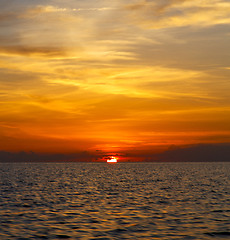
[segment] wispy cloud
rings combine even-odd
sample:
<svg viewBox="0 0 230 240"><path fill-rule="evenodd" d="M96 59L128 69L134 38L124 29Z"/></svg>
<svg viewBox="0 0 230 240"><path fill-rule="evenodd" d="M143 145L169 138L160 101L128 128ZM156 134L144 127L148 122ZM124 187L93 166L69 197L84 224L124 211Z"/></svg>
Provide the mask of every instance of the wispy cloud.
<svg viewBox="0 0 230 240"><path fill-rule="evenodd" d="M56 47L37 47L21 45L22 46L18 45L14 46L0 46L0 54L15 55L29 56L46 57L46 56L51 58L53 57L55 58L60 56L62 57L67 56L67 53L63 49Z"/></svg>
<svg viewBox="0 0 230 240"><path fill-rule="evenodd" d="M88 11L105 11L116 10L117 8L104 7L98 8L68 8L70 7L64 8L58 7L50 5L40 5L27 9L23 15L20 16L23 17L35 17L33 16L37 14L52 13L70 13L70 14L75 12Z"/></svg>
<svg viewBox="0 0 230 240"><path fill-rule="evenodd" d="M126 5L125 8L129 13L130 19L136 24L145 28L153 29L166 28L188 26L194 26L198 27L206 26L210 26L218 24L230 24L230 3L225 1L201 1L197 0L195 1L173 0L169 1L142 1L137 3Z"/></svg>

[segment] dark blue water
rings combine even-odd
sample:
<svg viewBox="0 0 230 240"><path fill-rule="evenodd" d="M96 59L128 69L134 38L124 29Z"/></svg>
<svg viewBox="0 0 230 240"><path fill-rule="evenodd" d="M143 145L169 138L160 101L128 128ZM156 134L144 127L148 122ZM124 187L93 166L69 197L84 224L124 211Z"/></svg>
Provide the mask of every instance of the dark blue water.
<svg viewBox="0 0 230 240"><path fill-rule="evenodd" d="M230 163L166 163L162 164L146 163L121 163L117 164L91 163L45 163L21 164L0 164L0 178L1 182L0 193L0 239L99 239L205 239L230 239L230 210L229 206L230 192Z"/></svg>

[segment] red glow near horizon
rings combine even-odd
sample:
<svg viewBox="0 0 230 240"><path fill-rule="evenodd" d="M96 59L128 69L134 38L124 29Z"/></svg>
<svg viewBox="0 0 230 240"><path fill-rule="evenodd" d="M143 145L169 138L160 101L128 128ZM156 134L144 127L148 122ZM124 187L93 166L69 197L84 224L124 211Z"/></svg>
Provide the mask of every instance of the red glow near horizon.
<svg viewBox="0 0 230 240"><path fill-rule="evenodd" d="M115 157L110 157L110 159L107 159L107 163L117 163L117 158Z"/></svg>

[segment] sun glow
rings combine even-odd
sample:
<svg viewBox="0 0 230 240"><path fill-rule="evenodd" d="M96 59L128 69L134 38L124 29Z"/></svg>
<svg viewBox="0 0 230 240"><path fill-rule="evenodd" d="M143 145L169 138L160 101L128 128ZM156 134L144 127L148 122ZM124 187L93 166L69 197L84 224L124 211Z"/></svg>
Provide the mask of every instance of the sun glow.
<svg viewBox="0 0 230 240"><path fill-rule="evenodd" d="M117 163L117 158L115 157L109 157L111 158L107 159L107 163Z"/></svg>

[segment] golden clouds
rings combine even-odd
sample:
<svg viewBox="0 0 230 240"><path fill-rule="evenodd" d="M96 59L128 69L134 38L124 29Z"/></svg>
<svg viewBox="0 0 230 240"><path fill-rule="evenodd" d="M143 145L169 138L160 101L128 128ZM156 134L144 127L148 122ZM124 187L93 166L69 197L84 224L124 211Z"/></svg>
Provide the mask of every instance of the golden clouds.
<svg viewBox="0 0 230 240"><path fill-rule="evenodd" d="M59 1L47 1L45 5L23 2L16 6L10 5L7 9L1 8L0 13L1 40L0 45L0 99L1 103L0 116L1 139L5 149L34 149L47 152L49 143L52 151L57 147L62 151L74 151L74 149L95 149L99 147L106 149L127 149L137 147L145 149L158 145L229 141L229 92L230 88L229 79L229 40L229 3L225 1L182 1L176 0L166 1L94 1L88 0L83 2L73 1L66 3Z"/></svg>
<svg viewBox="0 0 230 240"><path fill-rule="evenodd" d="M176 0L174 1L143 1L125 6L125 7L129 12L131 18L134 23L138 25L146 28L155 29L175 27L192 26L200 27L216 25L217 24L230 24L230 3L225 1L202 1L198 0L192 1Z"/></svg>

